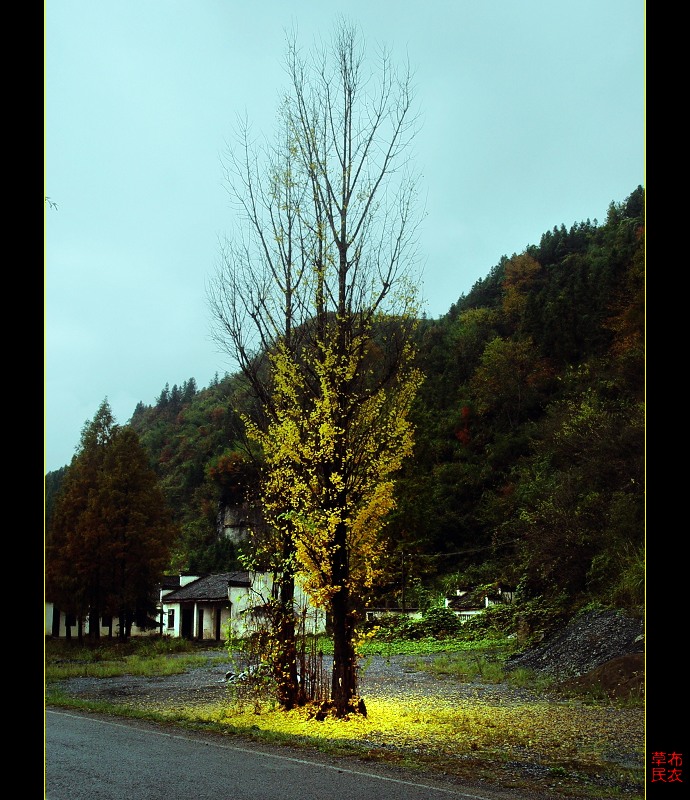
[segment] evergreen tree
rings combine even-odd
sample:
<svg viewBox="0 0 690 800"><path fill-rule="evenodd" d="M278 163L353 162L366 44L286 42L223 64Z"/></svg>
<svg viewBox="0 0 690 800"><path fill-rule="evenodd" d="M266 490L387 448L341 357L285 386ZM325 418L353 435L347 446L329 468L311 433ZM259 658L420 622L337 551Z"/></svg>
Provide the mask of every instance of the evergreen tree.
<svg viewBox="0 0 690 800"><path fill-rule="evenodd" d="M108 564L111 570L107 610L120 617L120 637L128 638L134 620L143 627L152 625L157 599L154 591L165 572L174 538L174 531L161 488L135 432L128 426L117 430L105 454L99 497L102 517L106 520Z"/></svg>
<svg viewBox="0 0 690 800"><path fill-rule="evenodd" d="M47 543L46 562L46 594L61 610L74 614L80 621L89 618L91 636L99 638L101 616L116 614L120 616L120 636L126 639L136 618L143 623L155 604L155 589L168 562L170 547L174 532L161 490L137 436L131 428L116 426L107 398L99 408L93 420L84 426L79 447L65 476L62 490L56 500L51 522L51 540Z"/></svg>

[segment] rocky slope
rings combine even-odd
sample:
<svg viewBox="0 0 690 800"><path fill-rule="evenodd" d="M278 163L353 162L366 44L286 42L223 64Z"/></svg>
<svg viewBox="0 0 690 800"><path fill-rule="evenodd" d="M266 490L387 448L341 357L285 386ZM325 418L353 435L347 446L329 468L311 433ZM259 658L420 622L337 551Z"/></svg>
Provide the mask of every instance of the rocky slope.
<svg viewBox="0 0 690 800"><path fill-rule="evenodd" d="M623 697L633 693L644 694L644 620L626 616L616 611L593 611L577 616L561 631L535 647L509 659L506 666L511 669L521 667L542 673L556 679L564 690L596 688L612 697Z"/></svg>

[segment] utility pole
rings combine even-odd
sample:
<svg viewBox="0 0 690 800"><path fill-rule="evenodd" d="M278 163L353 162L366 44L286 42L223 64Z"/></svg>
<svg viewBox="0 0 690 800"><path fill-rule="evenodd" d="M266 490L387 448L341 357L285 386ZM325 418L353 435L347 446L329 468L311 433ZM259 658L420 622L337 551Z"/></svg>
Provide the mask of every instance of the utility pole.
<svg viewBox="0 0 690 800"><path fill-rule="evenodd" d="M401 591L401 604L402 612L405 613L405 554L403 551L401 559L402 584Z"/></svg>

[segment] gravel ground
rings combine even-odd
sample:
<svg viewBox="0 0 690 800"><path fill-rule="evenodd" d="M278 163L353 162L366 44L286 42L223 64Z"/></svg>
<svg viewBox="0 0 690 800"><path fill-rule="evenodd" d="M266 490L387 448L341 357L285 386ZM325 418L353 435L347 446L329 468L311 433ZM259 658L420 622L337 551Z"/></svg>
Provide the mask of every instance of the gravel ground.
<svg viewBox="0 0 690 800"><path fill-rule="evenodd" d="M538 646L508 660L508 667L523 667L562 679L579 677L617 658L644 652L644 625L642 619L630 617L609 610L595 611L576 617L561 631Z"/></svg>
<svg viewBox="0 0 690 800"><path fill-rule="evenodd" d="M197 705L223 701L227 697L229 685L224 678L231 665L219 650L199 651L209 659L207 665L193 669L185 673L167 676L141 677L128 675L106 679L96 678L72 678L59 682L59 688L70 696L116 703L164 706ZM390 657L372 656L363 661L360 668L360 687L363 698L397 697L408 700L433 696L447 699L480 698L489 702L526 701L539 699L535 693L501 684L468 683L436 677L433 673L415 668L413 661L422 660L430 663L435 656L416 657L395 655ZM330 656L324 656L323 670L329 675L332 662Z"/></svg>
<svg viewBox="0 0 690 800"><path fill-rule="evenodd" d="M565 679L600 672L604 665L617 663L618 659L642 654L644 647L643 624L641 620L624 617L608 610L586 614L573 621L554 637L532 649L507 661L508 668L525 667L550 676ZM229 690L224 676L232 666L223 649L200 651L208 658L207 664L182 674L147 678L128 676L105 679L91 678L75 678L60 682L60 688L69 695L127 703L153 703L160 705L200 704L223 700ZM480 698L488 702L522 702L540 699L538 695L527 690L514 688L507 684L488 684L475 681L465 682L437 676L414 665L422 660L430 664L438 655L417 656L395 655L390 657L372 656L362 661L360 667L360 691L364 699L393 696L408 699L433 696L460 700L464 698ZM331 658L324 655L323 668L326 675L330 674ZM643 682L643 674L639 674L638 683Z"/></svg>
<svg viewBox="0 0 690 800"><path fill-rule="evenodd" d="M59 688L68 695L118 704L162 709L221 703L227 698L228 688L225 675L231 664L222 650L199 651L208 658L206 664L182 674L148 678L129 676L103 679L95 678L73 678L59 682ZM441 677L418 667L419 661L431 662L436 656L415 657L395 655L388 658L377 656L367 658L360 667L360 689L365 701L383 697L399 697L403 702L426 698L448 699L461 705L464 700L475 700L504 709L512 704L522 704L547 700L555 704L562 702L555 696L548 697L526 689L515 688L506 683L492 684ZM572 711L572 721L583 744L602 735L602 729L611 745L607 758L612 766L640 768L640 751L644 743L644 709L639 706L589 706L578 704ZM541 756L537 751L503 762L500 767L499 784L517 782L533 786L535 798L540 797L536 788L549 780L549 768L541 763ZM601 775L601 786L614 787L624 796L636 795L641 787ZM324 655L324 671L330 673L331 659ZM427 743L420 741L415 752L422 752ZM387 748L387 743L371 744Z"/></svg>

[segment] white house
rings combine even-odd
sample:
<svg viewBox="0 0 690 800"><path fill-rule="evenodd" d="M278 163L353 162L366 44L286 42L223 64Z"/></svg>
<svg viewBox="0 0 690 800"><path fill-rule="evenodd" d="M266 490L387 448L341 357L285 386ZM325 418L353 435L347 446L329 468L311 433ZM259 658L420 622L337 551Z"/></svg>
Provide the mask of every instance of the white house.
<svg viewBox="0 0 690 800"><path fill-rule="evenodd" d="M158 601L158 618L152 627L132 625L131 636L162 635L200 640L225 641L230 629L235 636L244 636L252 620L261 614L261 609L272 596L273 582L271 573L255 572L229 572L204 576L192 575L166 576L161 585ZM302 590L295 587L295 613L304 625L307 633L321 633L325 631L326 618L324 610L316 609ZM45 636L66 637L68 624L73 629L77 624L77 620L56 609L52 602L45 602ZM117 620L105 617L100 620L100 636L117 635ZM89 632L89 618L83 621L83 633ZM71 630L71 635L76 637L77 631Z"/></svg>
<svg viewBox="0 0 690 800"><path fill-rule="evenodd" d="M75 615L67 613L57 608L54 603L46 600L44 604L44 621L45 635L57 638L66 638L68 626L71 636L77 637L77 629L78 622ZM103 616L100 620L100 636L105 637L117 634L118 622L117 618ZM138 636L155 635L159 633L159 626L139 626L133 622L131 629L131 636ZM83 621L83 629L85 635L90 629L90 621L87 615Z"/></svg>
<svg viewBox="0 0 690 800"><path fill-rule="evenodd" d="M254 620L262 614L262 609L272 596L273 582L271 573L253 572L218 573L202 577L190 576L180 576L180 587L175 589L161 589L162 634L200 640L224 641L230 629L233 635L241 637L246 634ZM295 587L295 614L303 620L308 633L322 633L325 629L326 618L324 611L315 607L301 589Z"/></svg>
<svg viewBox="0 0 690 800"><path fill-rule="evenodd" d="M473 590L457 589L454 597L446 597L444 607L452 609L463 623L492 605L501 604L509 604L513 602L514 592L512 588L508 588L497 582L489 586Z"/></svg>

